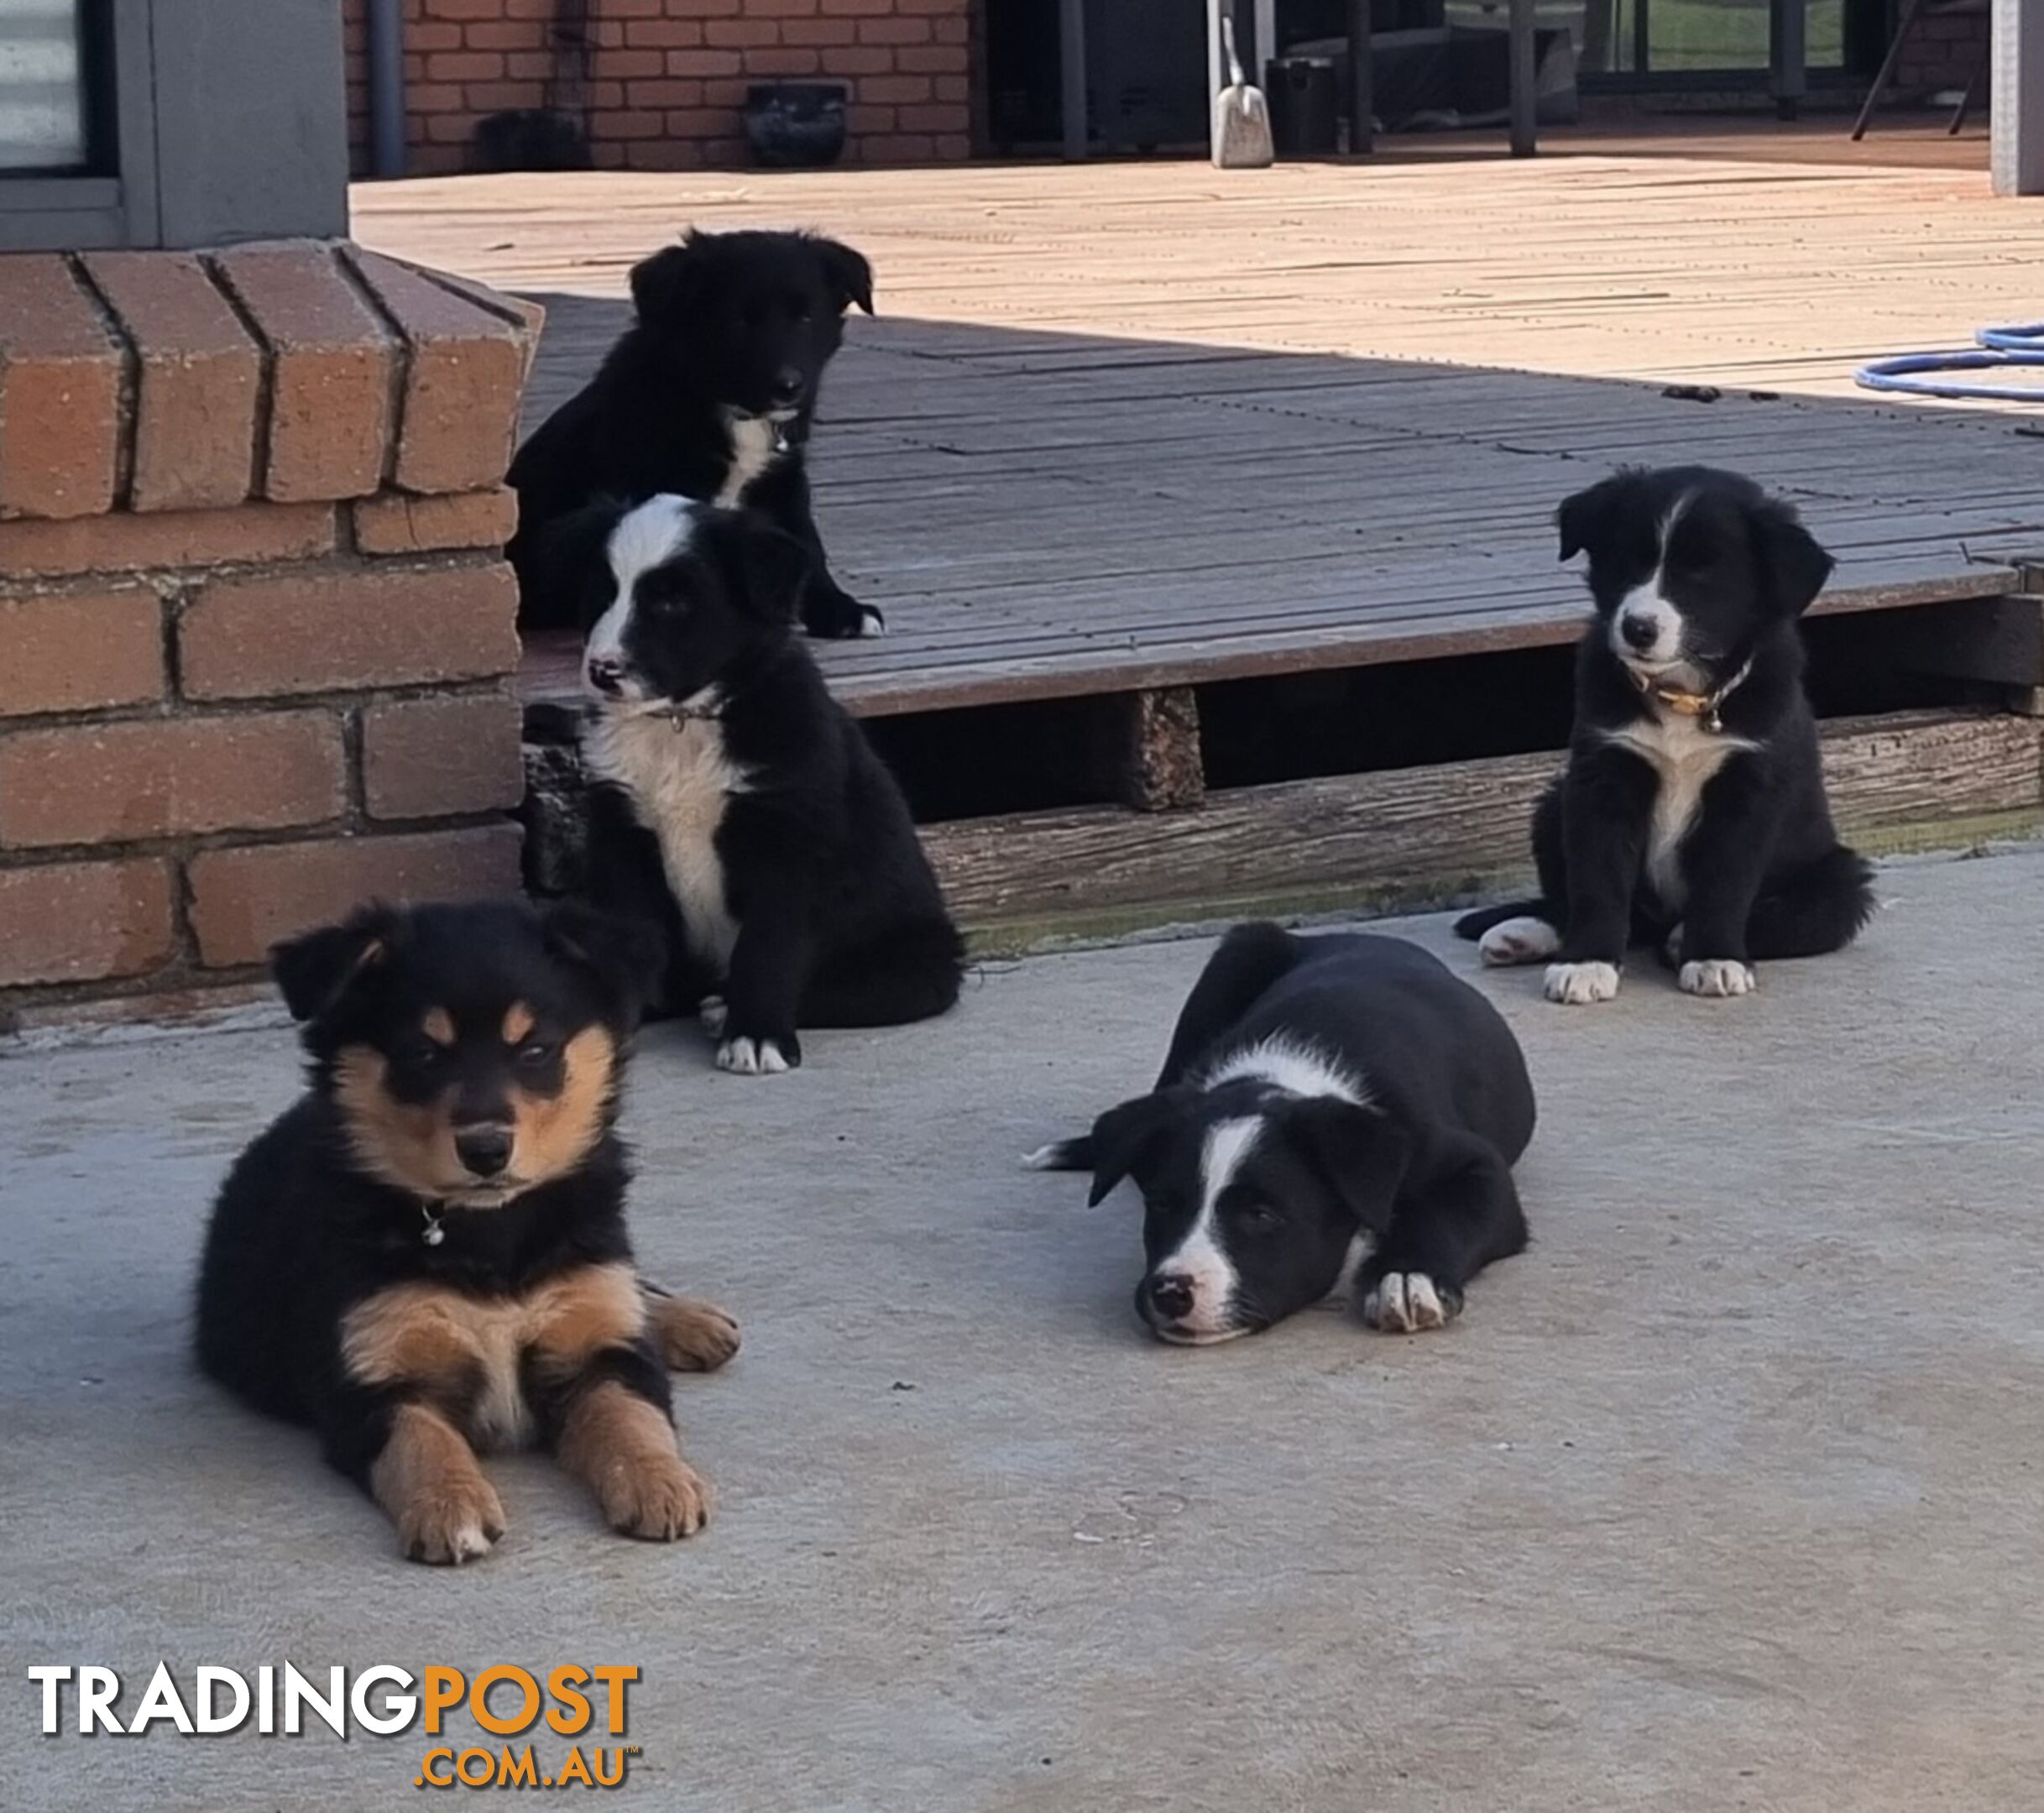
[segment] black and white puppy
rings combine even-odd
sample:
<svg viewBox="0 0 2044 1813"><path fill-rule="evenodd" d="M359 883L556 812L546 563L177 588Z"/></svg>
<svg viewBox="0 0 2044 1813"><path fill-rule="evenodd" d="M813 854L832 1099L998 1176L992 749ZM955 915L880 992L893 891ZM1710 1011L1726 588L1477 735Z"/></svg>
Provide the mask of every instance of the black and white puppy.
<svg viewBox="0 0 2044 1813"><path fill-rule="evenodd" d="M1754 961L1819 954L1842 948L1860 931L1874 909L1868 865L1838 839L1825 795L1815 721L1803 689L1804 653L1796 621L1827 581L1833 562L1785 504L1737 473L1692 467L1622 472L1562 503L1557 516L1562 559L1586 550L1596 617L1579 647L1575 722L1566 767L1537 805L1532 829L1540 898L1466 915L1456 927L1492 965L1552 960L1545 980L1549 1000L1576 1005L1613 998L1628 946L1658 945L1685 991L1702 996L1742 996L1755 986Z"/></svg>
<svg viewBox="0 0 2044 1813"><path fill-rule="evenodd" d="M661 495L635 507L593 505L584 515L584 687L598 708L583 731L583 755L591 786L588 883L595 902L662 926L674 954L654 1003L668 1013L700 1008L723 1068L743 1074L780 1074L801 1063L797 1027L890 1026L935 1016L954 1005L960 986L963 948L898 787L850 715L831 697L793 625L809 566L806 550L755 514Z"/></svg>
<svg viewBox="0 0 2044 1813"><path fill-rule="evenodd" d="M547 531L560 518L599 498L636 503L662 493L755 509L808 549L813 562L801 602L803 626L814 636L852 637L880 633L881 614L851 598L831 579L813 517L804 459L823 370L842 342L844 311L855 305L870 315L873 306L871 269L862 255L834 240L802 233L694 233L640 262L630 274L636 317L588 386L555 411L519 450L508 477L519 498L519 527L508 551L520 583L520 628L577 628L574 588L552 556Z"/></svg>
<svg viewBox="0 0 2044 1813"><path fill-rule="evenodd" d="M1106 1111L1087 1136L1043 1147L1029 1160L1040 1169L1092 1169L1091 1204L1132 1176L1144 1196L1146 1268L1134 1299L1139 1316L1163 1340L1200 1345L1255 1332L1329 1297L1359 1289L1367 1324L1402 1333L1442 1326L1461 1311L1466 1284L1487 1264L1523 1250L1528 1232L1511 1172L1535 1126L1534 1096L1518 1042L1492 1006L1417 945L1374 935L1296 936L1266 922L1231 931L1187 999L1154 1091Z"/></svg>

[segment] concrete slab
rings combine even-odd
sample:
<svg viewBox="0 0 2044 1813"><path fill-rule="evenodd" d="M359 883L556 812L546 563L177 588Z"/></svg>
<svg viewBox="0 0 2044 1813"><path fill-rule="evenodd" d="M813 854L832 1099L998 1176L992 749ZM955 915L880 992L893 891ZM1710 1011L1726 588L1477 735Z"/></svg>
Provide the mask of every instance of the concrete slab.
<svg viewBox="0 0 2044 1813"><path fill-rule="evenodd" d="M678 1382L687 1449L722 1489L721 1520L694 1543L652 1549L608 1535L569 1483L533 1460L496 1465L513 1528L494 1558L457 1574L402 1564L377 1513L318 1467L309 1441L224 1403L187 1364L187 1285L207 1195L237 1146L295 1089L286 1037L257 1032L0 1060L2 1426L0 1799L26 1808L363 1809L406 1797L426 1737L39 1737L33 1664L110 1664L132 1711L154 1664L227 1665L635 1664L627 1803L694 1813L1034 1813L1256 1808L1433 1813L1652 1808L1670 1813L1991 1813L2037 1805L2044 1769L2044 1238L2036 1215L2044 983L2034 961L2044 852L1890 868L1887 911L1858 951L1770 970L1748 1001L1696 1004L1644 972L1607 1009L1550 1008L1530 971L1484 979L1523 1035L1543 1097L1543 1127L1521 1173L1538 1244L1481 1282L1451 1331L1399 1340L1323 1314L1222 1350L1167 1351L1140 1337L1126 1305L1138 1248L1128 1202L1086 1212L1079 1181L1022 1172L1016 1155L1145 1082L1205 946L1187 942L1045 959L988 974L951 1021L909 1034L817 1036L808 1069L782 1081L718 1077L692 1036L649 1039L628 1114L643 1157L635 1226L650 1269L734 1308L748 1345L726 1377ZM1407 928L1445 949L1440 919Z"/></svg>

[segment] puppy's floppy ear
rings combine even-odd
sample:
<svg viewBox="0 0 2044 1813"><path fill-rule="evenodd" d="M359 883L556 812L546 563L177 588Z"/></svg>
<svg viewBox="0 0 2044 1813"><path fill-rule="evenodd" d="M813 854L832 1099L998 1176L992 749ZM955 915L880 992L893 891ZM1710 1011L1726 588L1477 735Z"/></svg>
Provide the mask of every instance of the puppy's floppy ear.
<svg viewBox="0 0 2044 1813"><path fill-rule="evenodd" d="M1147 1166L1161 1141L1179 1119L1186 1092L1175 1087L1132 1100L1106 1111L1097 1118L1089 1139L1095 1175L1088 1197L1088 1207L1097 1206L1127 1176Z"/></svg>
<svg viewBox="0 0 2044 1813"><path fill-rule="evenodd" d="M549 948L558 957L594 974L614 1004L617 1017L628 1027L635 1026L645 1008L657 995L667 961L667 941L661 927L646 919L606 913L577 901L561 901L547 908L541 917L542 934Z"/></svg>
<svg viewBox="0 0 2044 1813"><path fill-rule="evenodd" d="M1609 545L1622 515L1637 489L1637 474L1622 471L1565 499L1556 510L1555 520L1559 536L1558 559L1566 561L1579 551L1588 551L1593 560Z"/></svg>
<svg viewBox="0 0 2044 1813"><path fill-rule="evenodd" d="M797 618L812 567L811 552L798 541L780 530L764 516L750 511L729 515L729 527L736 542L736 559L746 603L758 614L773 620L792 622Z"/></svg>
<svg viewBox="0 0 2044 1813"><path fill-rule="evenodd" d="M630 286L638 318L642 322L667 322L686 316L701 294L704 265L700 249L703 236L692 232L682 243L662 248L635 265L630 273Z"/></svg>
<svg viewBox="0 0 2044 1813"><path fill-rule="evenodd" d="M384 962L401 928L399 912L380 902L371 902L340 924L322 927L274 945L269 954L270 969L293 1018L302 1023L321 1019L332 1011L363 978Z"/></svg>
<svg viewBox="0 0 2044 1813"><path fill-rule="evenodd" d="M1303 1101L1293 1110L1289 1121L1306 1153L1361 1225L1382 1233L1390 1224L1394 1198L1410 1159L1410 1142L1404 1131L1380 1110L1326 1096Z"/></svg>
<svg viewBox="0 0 2044 1813"><path fill-rule="evenodd" d="M1780 499L1769 499L1751 519L1756 559L1775 608L1784 617L1798 617L1814 601L1830 576L1836 562L1799 520L1794 507Z"/></svg>
<svg viewBox="0 0 2044 1813"><path fill-rule="evenodd" d="M834 239L817 237L810 242L818 258L840 313L854 304L870 316L874 311L871 266L862 254Z"/></svg>

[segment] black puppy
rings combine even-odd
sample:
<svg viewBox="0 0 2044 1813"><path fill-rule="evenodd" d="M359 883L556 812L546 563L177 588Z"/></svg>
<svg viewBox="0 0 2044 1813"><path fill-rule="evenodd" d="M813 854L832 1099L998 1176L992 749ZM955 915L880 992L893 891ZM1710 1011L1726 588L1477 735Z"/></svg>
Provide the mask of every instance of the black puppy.
<svg viewBox="0 0 2044 1813"><path fill-rule="evenodd" d="M1822 588L1833 563L1786 504L1738 474L1696 467L1623 472L1565 501L1557 515L1562 559L1586 550L1596 616L1579 648L1574 727L1567 766L1537 805L1532 832L1541 897L1466 915L1456 927L1494 965L1555 959L1545 974L1547 998L1571 1005L1612 999L1628 945L1657 944L1687 993L1707 996L1743 995L1755 986L1754 960L1815 955L1843 948L1861 930L1874 908L1868 865L1837 839L1824 790L1815 722L1802 687L1804 655L1796 621Z"/></svg>
<svg viewBox="0 0 2044 1813"><path fill-rule="evenodd" d="M612 1123L651 929L614 923L576 906L540 915L520 902L397 909L377 906L277 948L273 968L311 1059L309 1091L240 1156L214 1205L198 1288L196 1350L203 1368L260 1410L316 1428L331 1464L368 1488L396 1524L404 1553L430 1563L458 1563L489 1551L505 1521L475 1450L537 1439L588 1485L614 1528L651 1539L688 1535L708 1518L708 1489L678 1455L666 1368L714 1369L737 1349L736 1324L714 1306L657 1293L635 1276L623 1215L629 1168Z"/></svg>
<svg viewBox="0 0 2044 1813"><path fill-rule="evenodd" d="M598 906L648 917L671 933L674 960L652 996L667 1011L701 1008L723 1068L743 1074L779 1074L801 1063L797 1027L888 1026L935 1016L954 1005L960 985L962 948L898 787L849 714L831 697L792 627L808 567L806 551L752 513L718 510L680 497L658 497L635 508L592 507L578 531L597 551L584 559L585 687L599 707L583 734L584 763L592 781L588 886Z"/></svg>
<svg viewBox="0 0 2044 1813"><path fill-rule="evenodd" d="M618 342L590 384L555 411L519 450L508 477L519 498L519 527L508 551L520 581L521 629L577 628L574 588L553 556L548 530L559 518L599 498L636 503L661 493L756 509L808 549L813 563L802 601L802 620L810 635L845 638L880 633L881 614L847 595L830 577L812 510L804 460L823 369L842 342L844 313L852 306L873 312L871 269L861 254L833 240L805 233L747 232L689 236L637 264L630 277L637 321Z"/></svg>
<svg viewBox="0 0 2044 1813"><path fill-rule="evenodd" d="M1374 935L1298 937L1266 922L1230 932L1185 1003L1154 1092L1102 1114L1088 1136L1043 1148L1029 1161L1041 1169L1093 1169L1092 1204L1132 1175L1144 1195L1146 1272L1135 1293L1138 1314L1164 1340L1205 1345L1254 1332L1331 1295L1359 1287L1367 1324L1398 1332L1440 1327L1460 1312L1466 1283L1487 1264L1523 1250L1528 1232L1509 1168L1529 1142L1536 1117L1532 1089L1516 1039L1490 1004L1418 946Z"/></svg>

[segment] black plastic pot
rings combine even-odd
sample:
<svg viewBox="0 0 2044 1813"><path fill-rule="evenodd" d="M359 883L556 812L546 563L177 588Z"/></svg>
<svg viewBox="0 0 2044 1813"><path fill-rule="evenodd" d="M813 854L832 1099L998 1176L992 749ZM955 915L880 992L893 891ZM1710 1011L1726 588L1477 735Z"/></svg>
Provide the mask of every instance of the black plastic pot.
<svg viewBox="0 0 2044 1813"><path fill-rule="evenodd" d="M1269 60L1266 69L1267 100L1275 153L1281 159L1330 155L1336 151L1339 107L1334 65L1330 60L1293 55Z"/></svg>
<svg viewBox="0 0 2044 1813"><path fill-rule="evenodd" d="M835 163L841 154L846 137L846 89L843 84L788 82L751 86L743 112L744 128L756 163L769 168L818 168Z"/></svg>

